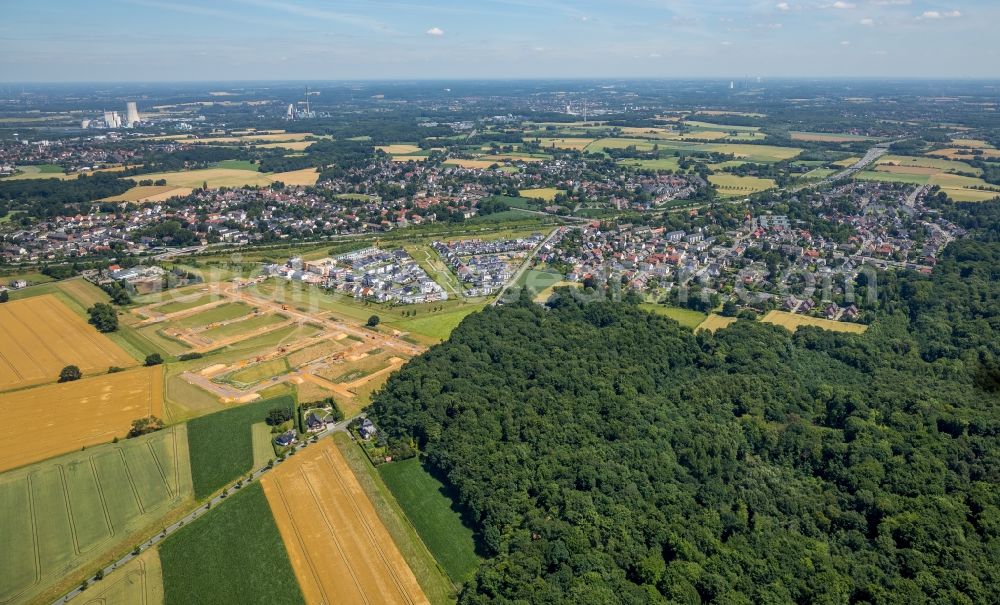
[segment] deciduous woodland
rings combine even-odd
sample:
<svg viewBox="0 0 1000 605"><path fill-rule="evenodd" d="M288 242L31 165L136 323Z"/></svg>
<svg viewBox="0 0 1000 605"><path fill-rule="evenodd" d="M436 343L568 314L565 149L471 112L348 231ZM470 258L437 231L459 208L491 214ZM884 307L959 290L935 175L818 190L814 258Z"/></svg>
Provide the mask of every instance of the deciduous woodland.
<svg viewBox="0 0 1000 605"><path fill-rule="evenodd" d="M865 335L841 334L805 327L793 334L774 326L742 321L715 333L689 333L671 320L645 312L630 303L580 303L565 295L545 309L525 301L465 318L448 341L408 363L376 398L371 413L398 454L415 445L429 464L456 488L489 557L462 593L460 602L605 603L990 603L1000 594L1000 493L998 361L1000 350L1000 244L988 230L974 239L951 244L931 276L903 273L883 279L881 314Z"/></svg>

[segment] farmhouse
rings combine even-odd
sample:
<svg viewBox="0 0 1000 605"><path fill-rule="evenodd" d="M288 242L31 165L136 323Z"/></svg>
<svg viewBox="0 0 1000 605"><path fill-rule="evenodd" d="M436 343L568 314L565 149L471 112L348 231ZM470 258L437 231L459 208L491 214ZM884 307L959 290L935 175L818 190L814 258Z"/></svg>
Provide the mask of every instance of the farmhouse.
<svg viewBox="0 0 1000 605"><path fill-rule="evenodd" d="M369 439L377 433L377 430L373 422L369 418L364 418L361 423L358 430L361 437L365 439Z"/></svg>

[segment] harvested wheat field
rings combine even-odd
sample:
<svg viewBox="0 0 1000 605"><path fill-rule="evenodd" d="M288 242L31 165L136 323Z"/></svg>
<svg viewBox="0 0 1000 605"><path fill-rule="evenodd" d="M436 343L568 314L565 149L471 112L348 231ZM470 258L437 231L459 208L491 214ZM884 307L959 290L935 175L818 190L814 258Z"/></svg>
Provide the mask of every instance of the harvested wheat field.
<svg viewBox="0 0 1000 605"><path fill-rule="evenodd" d="M774 324L785 328L793 332L803 326L813 326L828 330L860 334L867 330L867 325L837 321L801 315L783 311L771 310L760 321Z"/></svg>
<svg viewBox="0 0 1000 605"><path fill-rule="evenodd" d="M468 169L487 169L494 165L500 164L500 162L489 160L475 160L454 158L443 162L447 166L456 166Z"/></svg>
<svg viewBox="0 0 1000 605"><path fill-rule="evenodd" d="M101 201L124 202L136 202L163 201L175 197L183 197L191 194L192 189L188 187L179 187L167 185L161 186L135 186L124 193L117 196L105 198Z"/></svg>
<svg viewBox="0 0 1000 605"><path fill-rule="evenodd" d="M111 366L127 367L136 365L136 361L115 344L74 313L53 295L43 295L0 305L0 391L56 381L60 370L68 365L77 365L83 373L105 372Z"/></svg>
<svg viewBox="0 0 1000 605"><path fill-rule="evenodd" d="M388 145L376 146L375 148L391 155L406 155L418 153L422 150L419 146L411 144L392 144Z"/></svg>
<svg viewBox="0 0 1000 605"><path fill-rule="evenodd" d="M706 330L713 333L718 330L727 327L736 321L736 317L728 317L712 313L695 328L695 332L702 330Z"/></svg>
<svg viewBox="0 0 1000 605"><path fill-rule="evenodd" d="M126 437L133 420L151 415L163 418L163 372L161 367L155 366L7 393L0 395L0 472L90 446Z"/></svg>
<svg viewBox="0 0 1000 605"><path fill-rule="evenodd" d="M260 479L306 602L312 604L351 604L355 603L424 604L429 602L356 478L332 440L324 439L302 451Z"/></svg>

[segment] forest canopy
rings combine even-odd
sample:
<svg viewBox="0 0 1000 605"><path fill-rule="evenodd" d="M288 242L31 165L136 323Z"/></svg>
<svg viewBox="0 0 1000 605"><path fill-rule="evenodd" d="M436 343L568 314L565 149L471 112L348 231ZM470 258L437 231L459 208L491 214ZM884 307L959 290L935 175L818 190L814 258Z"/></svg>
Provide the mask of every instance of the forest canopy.
<svg viewBox="0 0 1000 605"><path fill-rule="evenodd" d="M459 599L463 603L990 603L1000 592L1000 465L998 397L1000 243L964 241L951 244L931 277L904 272L887 280L879 318L862 337L802 327L795 335L773 326L743 320L715 334L692 334L666 318L649 314L628 303L580 303L564 295L546 310L525 300L467 317L447 342L414 359L392 378L376 398L370 414L396 449L417 445L429 466L455 487L488 556Z"/></svg>

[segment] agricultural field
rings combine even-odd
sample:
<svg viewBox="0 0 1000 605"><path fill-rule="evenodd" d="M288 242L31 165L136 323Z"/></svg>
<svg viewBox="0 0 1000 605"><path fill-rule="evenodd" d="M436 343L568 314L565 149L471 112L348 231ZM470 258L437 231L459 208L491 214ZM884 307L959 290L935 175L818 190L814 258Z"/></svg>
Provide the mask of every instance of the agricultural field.
<svg viewBox="0 0 1000 605"><path fill-rule="evenodd" d="M280 173L262 173L250 170L229 168L208 168L204 169L147 174L141 175L143 180L165 180L168 186L190 188L199 188L206 184L209 188L255 186L267 186L275 182L281 182L287 185L313 185L318 177L318 172L313 168Z"/></svg>
<svg viewBox="0 0 1000 605"><path fill-rule="evenodd" d="M704 130L711 130L729 132L758 132L761 127L753 126L746 126L719 124L708 122L688 120L684 120L683 124L690 128Z"/></svg>
<svg viewBox="0 0 1000 605"><path fill-rule="evenodd" d="M252 308L247 304L240 302L226 302L206 310L169 322L181 328L194 328L201 327L221 322L233 320L247 316L252 312Z"/></svg>
<svg viewBox="0 0 1000 605"><path fill-rule="evenodd" d="M590 138L540 138L539 143L541 148L553 148L582 151L596 139Z"/></svg>
<svg viewBox="0 0 1000 605"><path fill-rule="evenodd" d="M676 307L667 306L653 303L643 303L638 306L643 310L668 317L676 321L682 326L690 329L694 329L704 322L708 316L704 313L697 311Z"/></svg>
<svg viewBox="0 0 1000 605"><path fill-rule="evenodd" d="M776 185L773 179L767 179L749 176L740 176L727 173L711 174L708 179L717 189L720 196L725 197L735 197L748 195L769 189L774 188Z"/></svg>
<svg viewBox="0 0 1000 605"><path fill-rule="evenodd" d="M708 315L701 323L696 326L695 331L706 330L713 333L718 330L725 328L737 321L735 317L727 317L713 313Z"/></svg>
<svg viewBox="0 0 1000 605"><path fill-rule="evenodd" d="M408 144L392 144L390 145L376 146L375 148L391 155L410 155L419 153L422 149L418 145Z"/></svg>
<svg viewBox="0 0 1000 605"><path fill-rule="evenodd" d="M199 336L215 342L221 340L234 338L270 328L286 323L289 318L277 313L264 313L252 317L224 325L201 332Z"/></svg>
<svg viewBox="0 0 1000 605"><path fill-rule="evenodd" d="M387 530L423 589L424 593L433 605L454 605L459 587L451 581L425 544L375 467L359 445L345 433L334 433L331 438L377 513L379 519Z"/></svg>
<svg viewBox="0 0 1000 605"><path fill-rule="evenodd" d="M0 285L9 286L11 282L18 280L23 280L31 284L40 284L50 282L54 280L48 276L36 271L29 271L21 273L16 273L0 276Z"/></svg>
<svg viewBox="0 0 1000 605"><path fill-rule="evenodd" d="M619 138L603 138L594 141L586 146L584 151L589 152L602 152L607 149L622 149L633 146L639 151L652 151L657 142L653 141L641 139Z"/></svg>
<svg viewBox="0 0 1000 605"><path fill-rule="evenodd" d="M862 135L857 135L846 133L830 133L810 132L794 131L789 133L791 139L796 140L814 142L818 142L841 143L846 142L869 141L873 138Z"/></svg>
<svg viewBox="0 0 1000 605"><path fill-rule="evenodd" d="M744 159L757 162L775 162L792 159L801 153L802 149L798 148L764 145L734 144L724 143L722 144L709 144L702 146L702 150L706 151L731 154L735 155L737 159Z"/></svg>
<svg viewBox="0 0 1000 605"><path fill-rule="evenodd" d="M185 426L179 425L146 436L91 448L0 475L0 501L5 517L0 530L0 604L28 602L51 585L91 565L116 550L129 547L172 511L191 501L192 488Z"/></svg>
<svg viewBox="0 0 1000 605"><path fill-rule="evenodd" d="M916 185L937 185L953 200L970 202L990 200L1000 196L1000 186L992 185L979 178L970 177L944 172L933 168L911 167L900 167L898 171L889 172L884 170L859 172L854 175L855 179L865 181L874 181L911 184Z"/></svg>
<svg viewBox="0 0 1000 605"><path fill-rule="evenodd" d="M253 456L252 468L257 469L262 468L268 464L268 462L275 458L275 453L272 441L275 435L271 433L271 427L265 422L257 422L251 425L251 436Z"/></svg>
<svg viewBox="0 0 1000 605"><path fill-rule="evenodd" d="M632 159L620 160L621 164L628 166L646 170L661 171L672 171L677 172L681 171L679 164L681 158L670 156L652 160L644 160Z"/></svg>
<svg viewBox="0 0 1000 605"><path fill-rule="evenodd" d="M258 603L262 605L300 605L304 600L270 508L259 483L252 483L233 493L216 509L209 511L168 538L159 546L165 605L189 605L195 603Z"/></svg>
<svg viewBox="0 0 1000 605"><path fill-rule="evenodd" d="M479 566L480 561L476 551L474 532L463 522L461 513L456 508L455 500L449 494L448 487L427 471L416 457L404 461L380 465L378 471L424 542L454 582L461 583L466 582Z"/></svg>
<svg viewBox="0 0 1000 605"><path fill-rule="evenodd" d="M876 169L901 168L903 173L908 168L925 168L933 171L928 174L934 174L944 172L961 172L974 174L978 176L982 175L982 170L974 167L964 162L944 159L916 156L886 155L876 161Z"/></svg>
<svg viewBox="0 0 1000 605"><path fill-rule="evenodd" d="M545 188L525 189L519 191L519 196L531 199L540 199L548 202L553 201L558 194L567 192L550 186Z"/></svg>
<svg viewBox="0 0 1000 605"><path fill-rule="evenodd" d="M456 166L468 169L487 169L494 165L501 163L501 162L489 160L471 159L463 159L453 158L445 161L443 165L450 166Z"/></svg>
<svg viewBox="0 0 1000 605"><path fill-rule="evenodd" d="M252 434L252 424L264 421L269 410L276 408L294 409L294 400L290 397L281 397L243 405L191 420L188 424L188 439L191 459L192 479L195 498L199 500L221 488L229 481L251 470L254 452Z"/></svg>
<svg viewBox="0 0 1000 605"><path fill-rule="evenodd" d="M116 570L114 575L94 586L78 599L81 605L162 605L164 600L161 567L157 549L149 549Z"/></svg>
<svg viewBox="0 0 1000 605"><path fill-rule="evenodd" d="M85 375L105 371L111 366L128 367L137 364L133 358L73 312L54 295L46 294L27 299L7 302L0 307L0 389L16 388L56 381L61 369L68 365L77 365Z"/></svg>
<svg viewBox="0 0 1000 605"><path fill-rule="evenodd" d="M837 161L831 162L831 165L836 167L843 168L849 168L854 165L862 159L859 157L853 156Z"/></svg>
<svg viewBox="0 0 1000 605"><path fill-rule="evenodd" d="M761 321L780 326L793 332L803 326L813 326L827 330L859 334L863 333L867 330L867 325L836 321L790 313L784 311L772 310L763 317Z"/></svg>
<svg viewBox="0 0 1000 605"><path fill-rule="evenodd" d="M183 197L191 194L194 189L187 187L166 186L135 186L124 193L116 196L104 198L101 201L118 202L133 202L140 203L144 202L163 201L175 197Z"/></svg>
<svg viewBox="0 0 1000 605"><path fill-rule="evenodd" d="M84 447L110 442L115 438L125 438L133 420L151 415L163 418L163 371L159 366L85 378L74 382L54 384L0 394L0 471L32 463ZM30 431L31 439L24 440L25 433Z"/></svg>
<svg viewBox="0 0 1000 605"><path fill-rule="evenodd" d="M370 603L370 595L378 595L379 603L429 603L420 585L332 439L324 439L301 451L260 479L306 603Z"/></svg>

